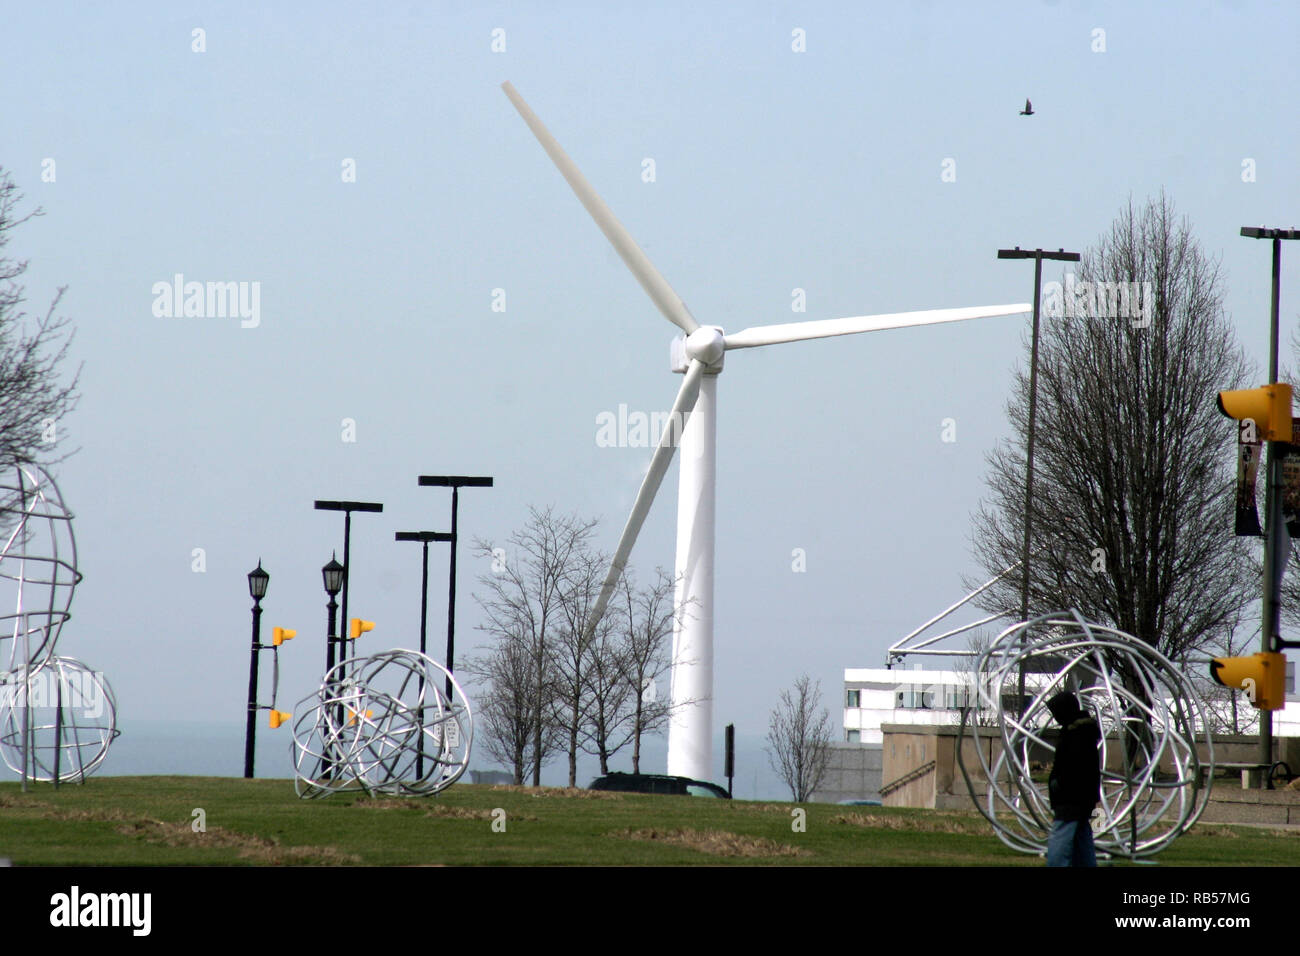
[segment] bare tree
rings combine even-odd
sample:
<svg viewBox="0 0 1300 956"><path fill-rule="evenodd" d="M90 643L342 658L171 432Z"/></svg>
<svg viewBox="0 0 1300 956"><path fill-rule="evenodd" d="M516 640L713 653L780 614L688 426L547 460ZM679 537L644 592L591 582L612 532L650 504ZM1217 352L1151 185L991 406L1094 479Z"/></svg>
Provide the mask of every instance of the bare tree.
<svg viewBox="0 0 1300 956"><path fill-rule="evenodd" d="M513 771L515 784L523 784L530 766L534 763L535 723L538 710L532 652L524 639L502 635L490 650L463 663L460 670L471 675L478 685L476 696L476 718L479 722L478 739L490 757ZM559 743L554 728L547 728L543 744L545 752L552 752Z"/></svg>
<svg viewBox="0 0 1300 956"><path fill-rule="evenodd" d="M633 746L633 773L640 773L641 742L644 736L660 733L666 728L673 709L671 701L662 697L658 686L661 678L669 672L671 665L667 638L672 634L676 614L684 612L674 608L674 580L659 568L653 583L638 589L629 573L620 582L618 600L623 640L618 658L631 704L630 735ZM689 706L689 702L681 702L680 706Z"/></svg>
<svg viewBox="0 0 1300 956"><path fill-rule="evenodd" d="M10 470L19 462L51 463L62 459L51 457L57 446L60 420L76 406L80 368L66 384L60 383L60 372L73 337L66 319L54 317L65 290L58 289L46 313L29 324L22 306L25 301L23 285L16 282L26 271L29 262L2 255L12 229L43 213L40 207L22 216L16 210L23 198L9 174L0 167L0 469Z"/></svg>
<svg viewBox="0 0 1300 956"><path fill-rule="evenodd" d="M542 511L532 507L526 526L512 534L506 544L504 561L494 561L499 570L479 578L486 595L476 596L488 619L481 628L499 641L517 642L528 659L533 742L530 752L533 786L540 785L541 767L556 753L555 646L566 624L565 603L576 563L585 555L596 521L556 514L550 507ZM475 550L483 557L494 557L493 542L477 541Z"/></svg>
<svg viewBox="0 0 1300 956"><path fill-rule="evenodd" d="M609 761L633 739L634 687L625 676L626 666L623 647L613 624L614 615L607 614L593 638L588 665L581 748L586 752L599 758L601 775L609 773Z"/></svg>
<svg viewBox="0 0 1300 956"><path fill-rule="evenodd" d="M1223 283L1218 264L1202 254L1186 220L1176 218L1172 204L1163 194L1138 211L1130 204L1079 264L1079 285L1065 284L1060 318L1049 314L1041 325L1035 447L1029 615L1075 607L1087 618L1126 630L1174 658L1225 638L1255 588L1245 545L1231 533L1235 452L1235 431L1214 406L1216 392L1245 384L1248 366L1223 309ZM1025 451L1028 425L1029 375L1020 371L1008 407L1014 438L988 455L988 495L973 520L974 555L990 576L1020 559L1024 526ZM1007 576L984 595L982 607L1019 617L1020 578ZM1140 295L1141 309L1132 309L1132 291Z"/></svg>
<svg viewBox="0 0 1300 956"><path fill-rule="evenodd" d="M587 632L588 619L598 596L609 562L608 556L588 549L584 542L569 555L562 583L559 606L562 617L552 645L553 675L551 696L553 712L552 722L561 732L568 759L568 786L576 787L577 755L587 727L593 670L598 666L596 654L609 648L609 641L599 639L608 636L607 620L598 621L594 632ZM611 664L604 664L603 669L608 670Z"/></svg>
<svg viewBox="0 0 1300 956"><path fill-rule="evenodd" d="M788 786L795 802L805 802L823 780L829 763L831 734L829 714L821 704L820 682L815 685L806 673L795 681L793 696L789 690L782 690L779 705L770 715L766 749L771 765Z"/></svg>

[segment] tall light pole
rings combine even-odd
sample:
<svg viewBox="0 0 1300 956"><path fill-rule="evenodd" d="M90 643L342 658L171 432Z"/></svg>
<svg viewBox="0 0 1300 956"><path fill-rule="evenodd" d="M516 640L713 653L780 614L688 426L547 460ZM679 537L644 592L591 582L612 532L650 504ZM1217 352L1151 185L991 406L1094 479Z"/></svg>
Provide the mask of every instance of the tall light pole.
<svg viewBox="0 0 1300 956"><path fill-rule="evenodd" d="M335 646L343 642L337 631L337 617L338 603L336 598L343 586L345 577L343 565L339 564L333 553L331 560L322 567L323 585L329 599L327 606L327 646L326 675L331 672L335 664ZM327 778L332 775L332 762L328 758L328 744L323 751L321 771L322 777ZM342 726L341 707L338 713L338 724ZM331 690L331 696L335 696Z"/></svg>
<svg viewBox="0 0 1300 956"><path fill-rule="evenodd" d="M1018 246L1013 249L999 249L997 255L998 259L1035 259L1031 344L1030 390L1026 447L1026 475L1022 556L1022 577L1020 621L1029 620L1030 555L1031 547L1033 482L1034 476L1033 459L1035 435L1038 351L1041 301L1041 272L1043 259L1078 262L1081 257L1077 252L1065 252L1062 248L1055 252L1041 250L1023 250ZM1023 712L1025 705L1025 671L1023 663L1019 669L1018 688L1019 709Z"/></svg>
<svg viewBox="0 0 1300 956"><path fill-rule="evenodd" d="M1281 455L1275 442L1267 442L1265 532L1261 645L1264 652L1280 651L1288 644L1280 639L1280 582L1286 566L1287 533L1282 511ZM1239 234L1243 237L1272 240L1269 384L1278 383L1278 355L1281 240L1300 240L1300 230L1259 227L1242 227ZM1271 788L1272 742L1272 711L1260 709L1260 761L1264 768L1262 787Z"/></svg>
<svg viewBox="0 0 1300 956"><path fill-rule="evenodd" d="M348 602L350 575L350 533L351 515L353 511L373 513L383 512L383 503L354 501L316 500L314 506L316 510L341 511L345 512L345 525L342 596L342 620L345 628L348 624ZM347 641L340 638L338 645L338 663L342 663L346 656Z"/></svg>
<svg viewBox="0 0 1300 956"><path fill-rule="evenodd" d="M418 486L451 487L453 491L452 506L450 576L448 610L447 649L445 663L449 675L453 670L455 609L456 587L456 563L458 536L457 528L458 492L461 487L493 487L494 479L489 476L425 476L418 477ZM449 676L446 685L446 692L449 702L453 694L452 682Z"/></svg>
<svg viewBox="0 0 1300 956"><path fill-rule="evenodd" d="M265 595L269 581L269 574L263 570L259 559L259 565L247 575L250 594L254 601L252 612L252 636L244 767L244 778L252 778L254 774L255 731L257 707L256 701L258 677L258 653L262 647L260 640L261 600Z"/></svg>
<svg viewBox="0 0 1300 956"><path fill-rule="evenodd" d="M427 531L395 532L395 541L418 541L422 543L421 619L420 626L420 654L426 654L428 577L428 546L431 541L450 542L454 540L453 534ZM423 727L423 711L424 679L422 675L419 679L419 698L421 705L417 710L417 725ZM416 771L417 780L423 780L423 734L421 744L417 752Z"/></svg>

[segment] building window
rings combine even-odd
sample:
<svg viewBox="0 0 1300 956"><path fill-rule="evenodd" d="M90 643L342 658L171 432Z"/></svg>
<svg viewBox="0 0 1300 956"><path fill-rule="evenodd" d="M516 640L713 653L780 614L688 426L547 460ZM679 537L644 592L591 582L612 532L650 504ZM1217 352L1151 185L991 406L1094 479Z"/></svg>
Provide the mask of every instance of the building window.
<svg viewBox="0 0 1300 956"><path fill-rule="evenodd" d="M852 708L856 708L860 707L860 690L856 689L851 689L847 691L846 698L846 707Z"/></svg>
<svg viewBox="0 0 1300 956"><path fill-rule="evenodd" d="M929 709L934 707L934 692L917 688L898 692L898 708L905 709Z"/></svg>
<svg viewBox="0 0 1300 956"><path fill-rule="evenodd" d="M961 687L950 687L945 689L944 697L945 701L944 705L946 709L955 710L971 706L971 696L969 688Z"/></svg>
<svg viewBox="0 0 1300 956"><path fill-rule="evenodd" d="M846 740L850 743L860 743L860 731L855 729L846 731Z"/></svg>

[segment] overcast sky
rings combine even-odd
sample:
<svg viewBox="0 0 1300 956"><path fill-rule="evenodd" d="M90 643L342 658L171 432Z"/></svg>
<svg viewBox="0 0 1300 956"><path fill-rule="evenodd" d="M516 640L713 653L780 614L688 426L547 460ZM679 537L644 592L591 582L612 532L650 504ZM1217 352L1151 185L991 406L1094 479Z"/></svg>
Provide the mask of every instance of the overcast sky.
<svg viewBox="0 0 1300 956"><path fill-rule="evenodd" d="M83 575L59 649L107 673L125 721L196 720L242 728L250 618L245 575L260 559L271 576L263 623L300 630L282 656L282 710L317 684L324 660L325 600L318 571L342 541L342 516L314 512L314 498L382 500L385 513L354 518L352 613L378 621L369 651L418 642L419 546L393 543L394 530L449 530L450 493L416 486L417 474L493 474L497 487L461 495L462 534L503 542L537 504L601 519L599 544L612 550L650 456L647 447L604 447L595 440L600 413L666 411L681 383L667 363L673 333L589 218L499 88L511 80L701 321L727 328L893 311L1029 301L1033 265L995 259L999 246L1089 248L1123 206L1166 191L1227 277L1226 305L1251 355L1267 356L1268 244L1237 237L1241 224L1288 226L1300 221L1297 7L1279 3L969 5L812 3L627 5L537 4L80 4L12 5L0 41L1 163L45 215L14 232L9 252L32 262L24 281L33 313L67 284L62 311L76 323L83 399L61 432L78 453L57 469L75 518ZM820 680L837 727L844 667L880 666L888 644L963 594L962 577L974 577L968 518L982 496L985 453L1010 434L1004 406L1029 322L1021 316L732 352L718 387L715 720L760 737L780 691L802 672ZM186 281L258 284L255 317L163 317L155 284ZM642 575L673 562L677 467L671 470L632 557ZM479 640L475 577L491 569L461 548L458 646ZM431 560L430 631L442 645L447 552L438 545ZM1300 248L1284 250L1283 319L1294 327Z"/></svg>

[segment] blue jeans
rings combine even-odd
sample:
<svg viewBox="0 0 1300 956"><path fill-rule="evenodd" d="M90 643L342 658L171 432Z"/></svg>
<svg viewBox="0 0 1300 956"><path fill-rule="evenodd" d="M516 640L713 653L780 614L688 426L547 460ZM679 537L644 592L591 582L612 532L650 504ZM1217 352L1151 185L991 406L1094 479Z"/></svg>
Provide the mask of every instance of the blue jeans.
<svg viewBox="0 0 1300 956"><path fill-rule="evenodd" d="M1066 821L1057 819L1053 821L1047 844L1047 867L1096 867L1096 859L1090 823L1087 819L1075 821Z"/></svg>

